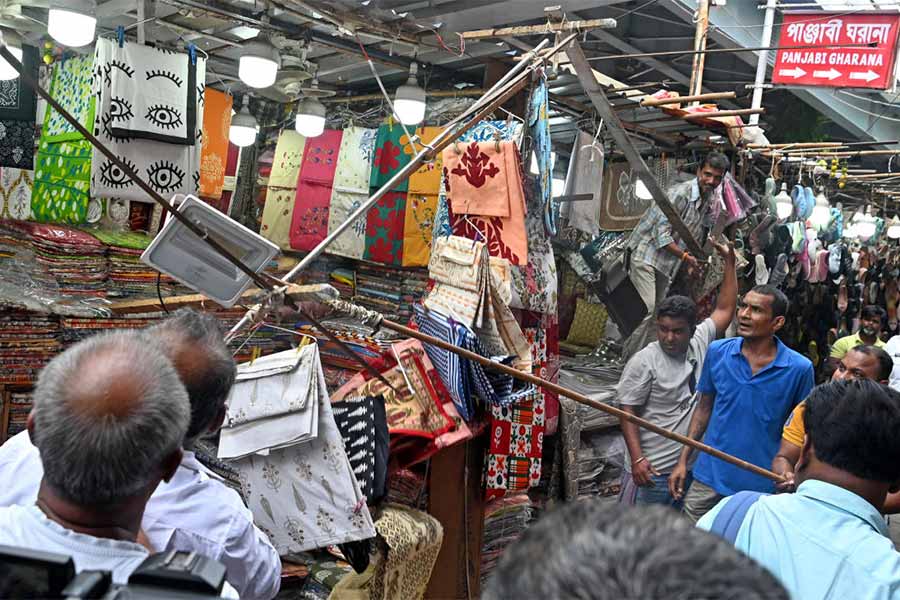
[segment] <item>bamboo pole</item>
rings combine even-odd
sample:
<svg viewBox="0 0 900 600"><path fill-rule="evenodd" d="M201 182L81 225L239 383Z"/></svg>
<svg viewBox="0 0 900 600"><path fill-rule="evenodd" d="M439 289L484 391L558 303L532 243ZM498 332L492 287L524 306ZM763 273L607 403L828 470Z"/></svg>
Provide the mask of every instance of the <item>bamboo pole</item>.
<svg viewBox="0 0 900 600"><path fill-rule="evenodd" d="M747 149L766 149L787 148L792 147L796 148L811 147L839 146L845 144L842 142L799 142L795 143L762 144L757 143L746 145Z"/></svg>
<svg viewBox="0 0 900 600"><path fill-rule="evenodd" d="M487 91L481 88L476 89L448 90L427 91L426 96L430 98L443 98L478 97L483 95ZM336 96L320 99L324 103L347 103L378 100L384 99L382 93L372 93L349 96Z"/></svg>
<svg viewBox="0 0 900 600"><path fill-rule="evenodd" d="M693 63L689 89L689 95L695 96L702 94L702 84L703 80L709 22L709 8L710 0L698 0L698 6L696 30L695 34Z"/></svg>
<svg viewBox="0 0 900 600"><path fill-rule="evenodd" d="M560 23L547 23L539 25L518 26L467 31L460 34L463 39L470 40L475 40L508 36L535 35L554 33L583 32L592 29L611 29L617 27L616 19L607 18L576 21L568 21Z"/></svg>
<svg viewBox="0 0 900 600"><path fill-rule="evenodd" d="M716 92L712 93L707 93L689 96L684 96L660 99L654 99L650 96L646 97L640 102L640 106L649 107L653 107L665 105L692 102L696 101L701 102L706 100L729 99L737 97L735 92Z"/></svg>
<svg viewBox="0 0 900 600"><path fill-rule="evenodd" d="M688 113L679 117L690 120L704 118L714 118L732 116L740 116L765 113L765 108L760 108L758 109L746 109L728 110L702 113L704 112Z"/></svg>

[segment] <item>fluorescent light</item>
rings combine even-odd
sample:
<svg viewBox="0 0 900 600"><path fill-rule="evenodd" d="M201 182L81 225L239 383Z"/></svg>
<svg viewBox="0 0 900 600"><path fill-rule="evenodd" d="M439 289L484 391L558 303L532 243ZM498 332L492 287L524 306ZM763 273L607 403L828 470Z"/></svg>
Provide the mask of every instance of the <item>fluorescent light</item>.
<svg viewBox="0 0 900 600"><path fill-rule="evenodd" d="M299 103L295 124L296 131L302 135L309 138L317 137L323 133L325 127L326 115L326 111L325 107L321 102L314 98L305 98Z"/></svg>
<svg viewBox="0 0 900 600"><path fill-rule="evenodd" d="M398 88L395 95L394 103L394 115L399 121L405 125L416 125L422 122L424 119L426 108L426 93L418 84L416 78L417 67L415 63L411 63L410 68L409 77L406 83Z"/></svg>
<svg viewBox="0 0 900 600"><path fill-rule="evenodd" d="M275 83L281 62L280 52L266 38L261 36L244 45L242 54L239 61L239 78L247 85L254 88L266 88Z"/></svg>
<svg viewBox="0 0 900 600"><path fill-rule="evenodd" d="M95 17L96 6L95 2L79 2L67 1L64 3L52 4L49 11L47 28L50 36L60 44L71 47L79 47L87 45L94 40L97 21Z"/></svg>

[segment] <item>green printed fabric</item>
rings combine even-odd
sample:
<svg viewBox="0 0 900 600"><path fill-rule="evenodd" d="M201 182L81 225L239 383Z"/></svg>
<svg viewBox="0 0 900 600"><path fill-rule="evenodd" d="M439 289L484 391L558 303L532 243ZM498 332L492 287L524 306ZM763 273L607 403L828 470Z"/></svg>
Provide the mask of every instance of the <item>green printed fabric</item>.
<svg viewBox="0 0 900 600"><path fill-rule="evenodd" d="M150 244L153 238L143 233L131 231L120 231L96 229L91 228L83 230L91 235L107 246L137 250L145 250Z"/></svg>
<svg viewBox="0 0 900 600"><path fill-rule="evenodd" d="M412 159L413 149L400 123L383 124L378 130L376 141L372 172L370 178L370 187L377 189L382 187L393 177L409 164ZM409 182L407 177L390 191L406 192L408 190ZM415 131L413 127L410 132L411 134Z"/></svg>
<svg viewBox="0 0 900 600"><path fill-rule="evenodd" d="M93 54L69 58L55 64L50 89L51 96L56 100L87 129L93 126L95 104L91 94ZM43 127L41 141L53 142L76 141L82 139L82 135L56 110L48 105Z"/></svg>

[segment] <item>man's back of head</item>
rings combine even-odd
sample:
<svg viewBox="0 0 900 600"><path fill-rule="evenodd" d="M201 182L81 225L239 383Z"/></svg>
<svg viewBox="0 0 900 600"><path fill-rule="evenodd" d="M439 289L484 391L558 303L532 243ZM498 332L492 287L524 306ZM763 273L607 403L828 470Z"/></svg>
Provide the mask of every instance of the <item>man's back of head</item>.
<svg viewBox="0 0 900 600"><path fill-rule="evenodd" d="M88 506L113 505L138 495L149 495L162 475L162 465L180 446L188 426L190 415L187 395L175 371L158 346L148 343L145 337L135 332L119 332L90 338L73 346L52 360L41 372L35 389L30 427L31 438L39 450L44 468L44 482L62 499L75 504Z"/></svg>
<svg viewBox="0 0 900 600"><path fill-rule="evenodd" d="M727 598L787 600L788 596L782 586L767 572L722 539L694 528L690 522L668 508L608 506L596 501L582 501L567 505L552 512L526 531L522 538L506 551L489 582L484 597L489 600L520 598L595 600L685 598L714 600Z"/></svg>
<svg viewBox="0 0 900 600"><path fill-rule="evenodd" d="M196 440L216 425L218 418L223 415L225 403L235 380L236 372L235 362L227 346L218 320L210 315L187 308L176 311L172 316L144 331L152 341L161 345L177 371L188 394L191 406L191 421L184 442L184 448L190 448Z"/></svg>

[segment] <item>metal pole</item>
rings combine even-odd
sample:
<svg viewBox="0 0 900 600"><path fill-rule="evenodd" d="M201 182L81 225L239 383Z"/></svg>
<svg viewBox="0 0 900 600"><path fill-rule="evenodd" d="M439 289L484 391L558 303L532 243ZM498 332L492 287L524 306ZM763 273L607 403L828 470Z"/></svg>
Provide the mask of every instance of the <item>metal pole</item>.
<svg viewBox="0 0 900 600"><path fill-rule="evenodd" d="M767 72L769 49L762 49L759 54L751 102L751 108L760 108L762 103L763 87ZM766 10L762 35L760 46L765 48L770 46L772 37L775 12L777 4L777 0L767 0ZM755 126L759 124L759 114L750 115L749 124Z"/></svg>

